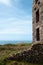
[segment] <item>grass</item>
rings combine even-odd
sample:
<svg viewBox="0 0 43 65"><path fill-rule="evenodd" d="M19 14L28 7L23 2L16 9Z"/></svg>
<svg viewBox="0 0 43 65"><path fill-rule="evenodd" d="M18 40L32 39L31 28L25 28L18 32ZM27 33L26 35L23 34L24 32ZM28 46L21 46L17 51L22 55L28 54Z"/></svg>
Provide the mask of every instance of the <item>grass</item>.
<svg viewBox="0 0 43 65"><path fill-rule="evenodd" d="M10 60L6 62L2 62L0 65L43 65L43 63L41 64L36 64L32 63L24 62L12 61Z"/></svg>
<svg viewBox="0 0 43 65"><path fill-rule="evenodd" d="M21 43L23 44L10 44L0 45L0 60L2 60L7 57L8 57L13 54L20 52L20 51L28 49L31 45L32 44L25 44Z"/></svg>
<svg viewBox="0 0 43 65"><path fill-rule="evenodd" d="M26 62L21 62L23 61L19 62L14 60L10 61L12 60L7 60L5 61L3 60L10 56L21 51L26 50L31 46L31 42L30 44L23 43L19 44L21 43L17 44L10 44L0 45L0 65L43 65L43 64L34 64Z"/></svg>

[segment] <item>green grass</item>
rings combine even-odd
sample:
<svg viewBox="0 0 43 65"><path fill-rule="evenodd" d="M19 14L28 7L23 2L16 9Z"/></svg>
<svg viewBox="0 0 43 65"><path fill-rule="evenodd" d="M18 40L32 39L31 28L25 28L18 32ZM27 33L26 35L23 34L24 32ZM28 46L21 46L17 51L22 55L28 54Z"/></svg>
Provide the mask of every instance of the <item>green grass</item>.
<svg viewBox="0 0 43 65"><path fill-rule="evenodd" d="M43 63L41 64L35 63L37 64L25 62L20 61L22 62L14 61L9 60L8 62L8 59L5 63L5 61L0 64L1 65L43 65Z"/></svg>
<svg viewBox="0 0 43 65"><path fill-rule="evenodd" d="M0 65L43 65L43 64L34 64L26 62L21 62L23 61L19 62L14 60L10 61L12 60L7 60L5 61L3 60L10 56L21 51L28 49L31 45L31 43L29 44L23 43L19 44L21 43L17 44L10 44L0 45Z"/></svg>
<svg viewBox="0 0 43 65"><path fill-rule="evenodd" d="M31 45L32 44L25 44L21 43L23 44L10 44L0 45L0 60L2 60L7 57L8 57L13 54L20 52L20 51L28 49Z"/></svg>

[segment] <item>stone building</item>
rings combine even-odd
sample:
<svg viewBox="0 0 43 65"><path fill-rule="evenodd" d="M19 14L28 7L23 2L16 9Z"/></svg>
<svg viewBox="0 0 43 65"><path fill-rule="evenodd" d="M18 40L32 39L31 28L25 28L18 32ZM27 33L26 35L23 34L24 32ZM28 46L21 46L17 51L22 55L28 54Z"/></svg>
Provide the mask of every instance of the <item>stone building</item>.
<svg viewBox="0 0 43 65"><path fill-rule="evenodd" d="M33 13L32 12L33 18L33 43L43 43L43 0L33 0L33 7L32 11Z"/></svg>

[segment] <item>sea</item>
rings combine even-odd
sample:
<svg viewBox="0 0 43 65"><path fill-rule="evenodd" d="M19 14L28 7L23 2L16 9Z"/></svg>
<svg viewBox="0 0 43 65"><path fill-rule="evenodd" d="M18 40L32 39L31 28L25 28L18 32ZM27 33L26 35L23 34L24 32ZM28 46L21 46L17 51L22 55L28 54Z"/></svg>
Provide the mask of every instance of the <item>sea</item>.
<svg viewBox="0 0 43 65"><path fill-rule="evenodd" d="M0 45L7 44L14 44L25 43L31 43L33 41L15 41L13 40L14 41L9 40L11 41L6 40L8 41L4 40L0 40Z"/></svg>

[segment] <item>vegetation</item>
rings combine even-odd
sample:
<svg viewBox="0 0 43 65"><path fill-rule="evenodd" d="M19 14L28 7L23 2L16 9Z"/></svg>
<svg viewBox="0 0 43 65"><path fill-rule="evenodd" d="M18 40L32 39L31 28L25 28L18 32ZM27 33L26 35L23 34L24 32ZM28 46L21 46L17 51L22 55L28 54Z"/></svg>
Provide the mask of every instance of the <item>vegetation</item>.
<svg viewBox="0 0 43 65"><path fill-rule="evenodd" d="M31 42L30 44L26 44L25 42L25 44L23 43L19 44L10 44L0 45L0 65L43 65L41 64L34 64L26 62L21 62L23 61L19 62L14 60L3 60L9 57L10 56L11 56L16 53L20 52L24 50L26 50L31 46Z"/></svg>

